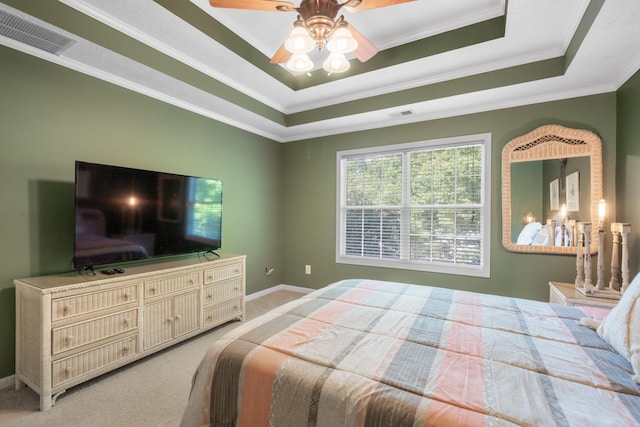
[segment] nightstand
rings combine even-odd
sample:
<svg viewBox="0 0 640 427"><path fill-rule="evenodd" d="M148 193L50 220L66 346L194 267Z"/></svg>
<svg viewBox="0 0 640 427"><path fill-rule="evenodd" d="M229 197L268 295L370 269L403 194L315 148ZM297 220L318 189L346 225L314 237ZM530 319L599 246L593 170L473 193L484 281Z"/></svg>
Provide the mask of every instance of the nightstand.
<svg viewBox="0 0 640 427"><path fill-rule="evenodd" d="M604 308L608 309L613 308L619 300L596 297L586 297L577 290L575 289L575 285L571 283L553 282L549 282L550 292L549 302L570 306Z"/></svg>

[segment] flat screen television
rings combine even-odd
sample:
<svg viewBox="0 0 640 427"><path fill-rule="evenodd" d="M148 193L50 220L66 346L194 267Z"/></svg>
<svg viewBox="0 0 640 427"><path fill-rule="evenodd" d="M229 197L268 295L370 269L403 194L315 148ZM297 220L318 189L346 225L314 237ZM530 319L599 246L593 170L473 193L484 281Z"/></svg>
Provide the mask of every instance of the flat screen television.
<svg viewBox="0 0 640 427"><path fill-rule="evenodd" d="M101 266L139 260L205 251L212 251L221 248L222 203L222 180L189 176L77 161L75 167L75 232L73 262L75 268L80 270Z"/></svg>

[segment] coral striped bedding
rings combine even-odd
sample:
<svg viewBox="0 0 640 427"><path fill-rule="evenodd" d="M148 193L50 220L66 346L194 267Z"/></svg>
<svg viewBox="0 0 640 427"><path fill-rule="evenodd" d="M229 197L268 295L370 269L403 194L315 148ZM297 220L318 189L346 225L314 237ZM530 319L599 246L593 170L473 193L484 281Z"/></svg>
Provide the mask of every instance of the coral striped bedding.
<svg viewBox="0 0 640 427"><path fill-rule="evenodd" d="M197 369L182 426L261 426L483 426L627 426L640 424L640 387L633 382L631 366L594 332L576 322L586 314L574 307L432 287L368 280L348 280L335 283L239 326L210 349Z"/></svg>

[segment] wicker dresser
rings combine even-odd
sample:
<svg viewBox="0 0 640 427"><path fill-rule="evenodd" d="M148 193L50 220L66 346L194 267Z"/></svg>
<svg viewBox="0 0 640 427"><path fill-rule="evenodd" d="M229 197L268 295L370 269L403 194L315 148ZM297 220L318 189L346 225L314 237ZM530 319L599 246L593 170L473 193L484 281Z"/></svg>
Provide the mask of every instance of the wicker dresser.
<svg viewBox="0 0 640 427"><path fill-rule="evenodd" d="M48 410L55 402L56 397L68 388L158 351L230 320L243 319L245 288L245 255L224 255L216 260L187 259L127 268L123 274L89 276L72 273L15 280L16 290L16 389L25 384L40 394L40 410Z"/></svg>

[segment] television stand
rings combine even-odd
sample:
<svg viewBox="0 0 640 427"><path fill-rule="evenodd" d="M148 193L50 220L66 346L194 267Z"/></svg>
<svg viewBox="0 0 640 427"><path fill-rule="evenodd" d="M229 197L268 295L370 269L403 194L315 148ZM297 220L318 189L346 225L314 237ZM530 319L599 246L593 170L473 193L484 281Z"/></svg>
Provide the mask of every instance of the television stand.
<svg viewBox="0 0 640 427"><path fill-rule="evenodd" d="M40 395L40 407L42 411L50 409L57 397L69 388L142 358L229 321L244 319L245 273L246 255L221 255L220 259L208 260L193 258L129 267L122 273L114 275L89 275L72 273L15 280L16 292L16 390L26 384Z"/></svg>

